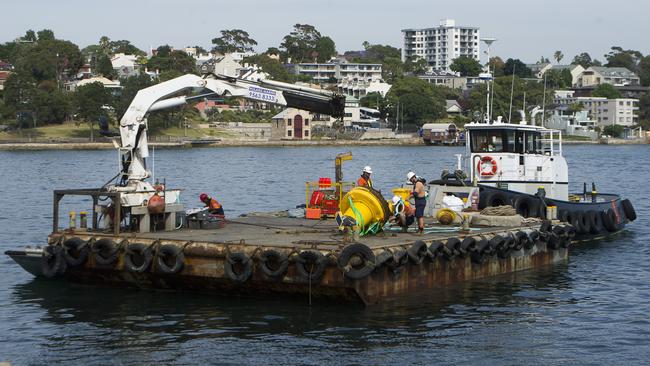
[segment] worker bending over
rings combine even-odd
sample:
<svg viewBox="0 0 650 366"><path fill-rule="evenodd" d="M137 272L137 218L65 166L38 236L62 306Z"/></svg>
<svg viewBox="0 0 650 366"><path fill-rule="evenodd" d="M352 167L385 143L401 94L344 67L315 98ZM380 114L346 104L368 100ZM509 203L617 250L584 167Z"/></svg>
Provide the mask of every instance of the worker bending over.
<svg viewBox="0 0 650 366"><path fill-rule="evenodd" d="M417 219L418 227L418 232L421 236L424 230L424 212L426 205L426 194L424 184L416 175L414 172L408 172L407 177L408 181L415 185L411 194L415 202L415 218Z"/></svg>
<svg viewBox="0 0 650 366"><path fill-rule="evenodd" d="M225 217L224 211L222 205L215 199L209 196L205 193L201 193L200 198L201 202L203 202L208 209L209 213L215 215L222 216L220 217Z"/></svg>
<svg viewBox="0 0 650 366"><path fill-rule="evenodd" d="M373 186L371 178L372 171L370 166L365 166L363 169L361 176L358 180L357 182L357 186L362 187L368 188L369 189L373 189Z"/></svg>
<svg viewBox="0 0 650 366"><path fill-rule="evenodd" d="M402 232L407 232L409 226L415 222L415 208L407 202L404 202L401 197L396 195L392 198L393 206L393 216L389 220L390 222L394 222L402 228Z"/></svg>

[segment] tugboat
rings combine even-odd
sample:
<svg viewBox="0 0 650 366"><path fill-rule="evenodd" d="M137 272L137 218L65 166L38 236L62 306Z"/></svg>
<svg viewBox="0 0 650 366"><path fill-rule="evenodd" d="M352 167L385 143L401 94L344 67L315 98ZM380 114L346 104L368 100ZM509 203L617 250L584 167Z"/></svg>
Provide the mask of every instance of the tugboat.
<svg viewBox="0 0 650 366"><path fill-rule="evenodd" d="M430 182L429 190L433 197L430 203L432 215L442 207L442 198L449 192L467 198L469 204L474 200L474 208L480 209L510 205L522 216L556 220L572 224L580 238L589 239L622 230L627 223L636 219L636 214L631 202L615 194L598 193L594 182L589 192L585 183L582 193L570 193L568 189L569 180L568 167L562 151L562 132L531 124L526 121L524 111L520 111L523 120L518 124L503 122L501 116L495 121L485 121L466 124L466 157L469 167L469 181L461 170L460 155L458 170L453 173L444 173L440 180Z"/></svg>

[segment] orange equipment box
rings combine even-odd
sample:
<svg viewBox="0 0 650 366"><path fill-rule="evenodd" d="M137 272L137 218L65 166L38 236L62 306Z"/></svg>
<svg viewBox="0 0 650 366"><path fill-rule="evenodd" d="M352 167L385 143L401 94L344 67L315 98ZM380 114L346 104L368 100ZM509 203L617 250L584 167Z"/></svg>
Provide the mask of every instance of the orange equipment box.
<svg viewBox="0 0 650 366"><path fill-rule="evenodd" d="M306 208L306 212L305 215L307 219L321 220L321 208Z"/></svg>

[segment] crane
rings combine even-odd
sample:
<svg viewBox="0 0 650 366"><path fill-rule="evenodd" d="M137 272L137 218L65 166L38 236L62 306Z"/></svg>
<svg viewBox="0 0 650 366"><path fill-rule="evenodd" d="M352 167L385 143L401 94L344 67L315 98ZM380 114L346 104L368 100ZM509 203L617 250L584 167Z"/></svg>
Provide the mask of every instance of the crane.
<svg viewBox="0 0 650 366"><path fill-rule="evenodd" d="M146 180L150 175L146 165L146 159L149 155L147 139L147 117L150 112L184 105L193 100L211 95L238 97L329 115L336 118L343 118L346 97L338 93L270 80L251 80L226 76L202 69L203 75L187 74L143 89L138 92L120 121L120 142L115 141L114 144L119 151L121 170L118 183L108 187L109 190L122 192L122 205L126 207L142 205L154 192L154 187ZM167 197L173 201L177 198L174 193L167 191ZM192 95L194 91L202 94Z"/></svg>

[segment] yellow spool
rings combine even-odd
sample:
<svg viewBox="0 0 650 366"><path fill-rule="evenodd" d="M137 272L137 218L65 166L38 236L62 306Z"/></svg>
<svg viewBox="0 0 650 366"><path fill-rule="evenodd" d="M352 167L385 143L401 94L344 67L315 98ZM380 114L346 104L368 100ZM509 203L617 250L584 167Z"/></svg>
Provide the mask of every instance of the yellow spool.
<svg viewBox="0 0 650 366"><path fill-rule="evenodd" d="M445 225L451 225L454 221L456 213L452 210L448 208L443 208L438 211L438 212L436 216L437 219L440 224Z"/></svg>
<svg viewBox="0 0 650 366"><path fill-rule="evenodd" d="M342 216L346 216L356 220L356 216L355 211L350 203L350 199L351 199L357 212L363 220L363 224L366 228L377 222L384 222L389 213L385 212L384 207L377 196L373 194L370 190L364 187L355 187L344 196L340 203L339 209ZM361 222L357 222L357 225L361 225Z"/></svg>
<svg viewBox="0 0 650 366"><path fill-rule="evenodd" d="M404 202L407 202L411 193L411 191L410 189L402 188L396 188L392 190L393 194L401 197Z"/></svg>

